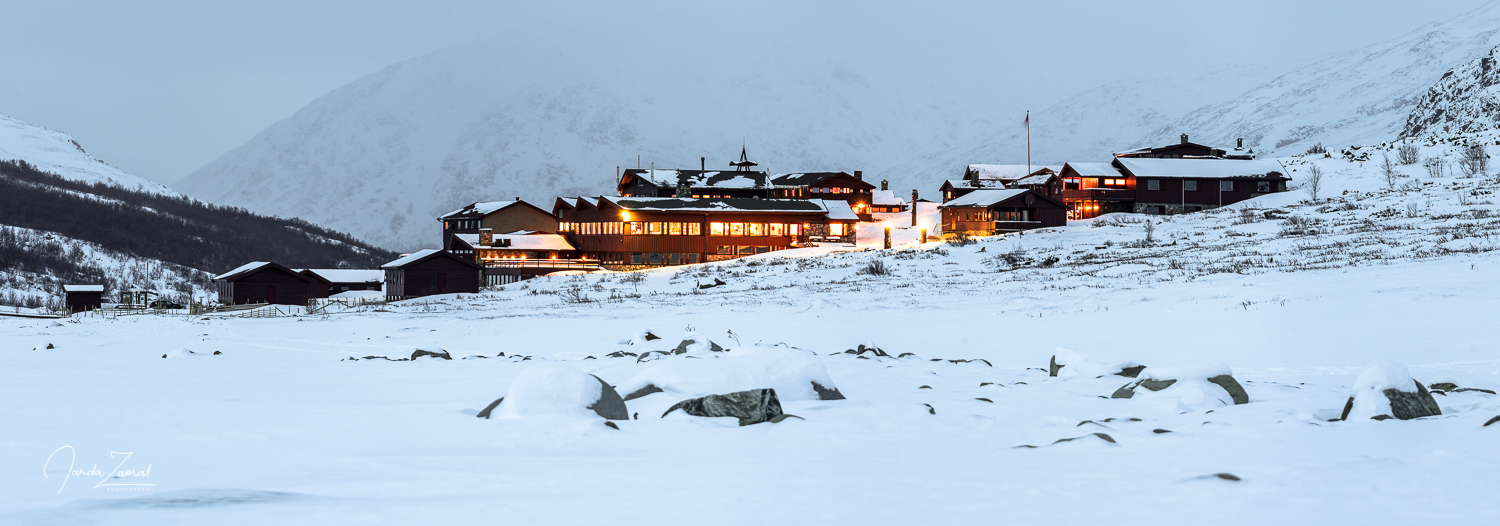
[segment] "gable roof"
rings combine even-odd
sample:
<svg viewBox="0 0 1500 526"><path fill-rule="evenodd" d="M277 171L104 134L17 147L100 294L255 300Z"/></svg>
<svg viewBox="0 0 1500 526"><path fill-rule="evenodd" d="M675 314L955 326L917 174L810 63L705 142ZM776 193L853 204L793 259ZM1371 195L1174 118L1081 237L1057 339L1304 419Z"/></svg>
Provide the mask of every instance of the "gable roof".
<svg viewBox="0 0 1500 526"><path fill-rule="evenodd" d="M518 199L514 200L483 202L476 202L436 218L441 221L456 217L486 216L514 206L519 206L523 205L542 213L550 215L550 213L523 200Z"/></svg>
<svg viewBox="0 0 1500 526"><path fill-rule="evenodd" d="M692 188L745 189L768 188L769 175L763 171L748 171L637 169L625 169L620 184L624 186L629 178L639 178L659 188L671 189L678 187L681 182Z"/></svg>
<svg viewBox="0 0 1500 526"><path fill-rule="evenodd" d="M859 217L845 200L818 200L826 210L825 216L830 220L849 221L859 221Z"/></svg>
<svg viewBox="0 0 1500 526"><path fill-rule="evenodd" d="M1015 181L1010 184L1013 186L1019 186L1042 185L1047 183L1053 179L1057 174L1049 172L1047 173L1036 173Z"/></svg>
<svg viewBox="0 0 1500 526"><path fill-rule="evenodd" d="M64 291L67 292L104 292L104 285L63 285Z"/></svg>
<svg viewBox="0 0 1500 526"><path fill-rule="evenodd" d="M981 189L957 198L941 205L940 208L959 207L987 207L1032 191L1024 189L1001 189L997 190Z"/></svg>
<svg viewBox="0 0 1500 526"><path fill-rule="evenodd" d="M965 178L971 179L976 176L982 180L987 179L1007 181L1019 179L1035 173L1039 169L1061 170L1061 166L1028 165L970 164L966 167Z"/></svg>
<svg viewBox="0 0 1500 526"><path fill-rule="evenodd" d="M1165 178L1284 178L1284 169L1278 162L1267 160L1189 159L1128 158L1122 157L1115 160L1117 164L1134 177Z"/></svg>
<svg viewBox="0 0 1500 526"><path fill-rule="evenodd" d="M439 257L446 257L458 261L475 268L481 268L478 264L445 251L437 249L424 249L401 257L397 259L382 265L381 269L390 269L403 268L420 262Z"/></svg>
<svg viewBox="0 0 1500 526"><path fill-rule="evenodd" d="M905 199L896 196L893 190L874 190L872 193L872 204L884 206L897 205L903 206L907 204Z"/></svg>
<svg viewBox="0 0 1500 526"><path fill-rule="evenodd" d="M956 180L950 179L945 181L944 185L939 190L946 190L952 188L1004 189L1006 186L1002 181L993 179L982 179L977 181L965 179L960 179Z"/></svg>
<svg viewBox="0 0 1500 526"><path fill-rule="evenodd" d="M312 282L312 278L303 275L295 270L274 262L251 262L214 277L216 281L220 280L229 281L235 280L263 270L272 269L279 270L303 280Z"/></svg>
<svg viewBox="0 0 1500 526"><path fill-rule="evenodd" d="M1064 170L1070 169L1079 175L1085 177L1122 177L1123 175L1115 166L1110 163L1073 163L1072 162L1064 164Z"/></svg>

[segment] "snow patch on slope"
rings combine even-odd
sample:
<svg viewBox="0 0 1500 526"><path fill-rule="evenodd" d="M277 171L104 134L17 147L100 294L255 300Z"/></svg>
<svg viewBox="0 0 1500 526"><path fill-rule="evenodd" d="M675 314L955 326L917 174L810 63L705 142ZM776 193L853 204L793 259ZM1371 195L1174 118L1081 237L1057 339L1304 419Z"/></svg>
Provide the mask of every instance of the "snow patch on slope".
<svg viewBox="0 0 1500 526"><path fill-rule="evenodd" d="M70 135L27 123L4 115L0 115L0 160L23 160L43 171L54 173L69 180L114 185L138 191L169 195L180 195L163 185L135 176L109 165L87 153Z"/></svg>

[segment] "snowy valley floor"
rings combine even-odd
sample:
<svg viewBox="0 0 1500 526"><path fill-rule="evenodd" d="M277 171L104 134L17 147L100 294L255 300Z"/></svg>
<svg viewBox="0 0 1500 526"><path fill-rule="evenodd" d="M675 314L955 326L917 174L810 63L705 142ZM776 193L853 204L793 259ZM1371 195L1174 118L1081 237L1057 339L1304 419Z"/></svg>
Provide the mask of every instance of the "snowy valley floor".
<svg viewBox="0 0 1500 526"><path fill-rule="evenodd" d="M1487 209L1460 195L1481 184L1456 178L1406 192L1370 192L1312 206L1287 195L1155 224L1152 243L1144 243L1144 224L1110 218L969 245L821 254L778 253L703 267L650 272L641 284L617 274L545 278L478 295L446 296L364 312L281 319L157 317L85 318L76 323L0 318L0 523L41 524L865 524L1082 523L1139 524L1484 523L1500 515L1493 474L1500 463L1500 425L1482 425L1500 412L1500 397L1470 390L1436 397L1444 415L1417 420L1335 422L1359 372L1377 360L1406 364L1417 381L1500 389L1500 346L1496 342L1500 262ZM781 343L817 352L846 401L782 400L787 411L806 419L739 427L731 420L659 415L678 398L662 392L626 403L639 418L608 429L601 419L553 418L484 421L471 415L505 393L517 373L541 361L562 362L618 385L657 362L607 353L660 348L629 341L648 328L671 347L690 330L728 348ZM1190 410L1163 398L1107 399L1125 377L1047 376L1048 360L1060 346L1102 362L1132 361L1152 367L1226 363L1249 394L1250 404ZM57 465L76 453L74 469L111 471L125 457L110 452L132 452L124 469L150 469L150 475L107 483L152 483L154 488L99 487L97 476L64 477ZM403 357L437 346L456 359L348 360L368 356ZM898 358L859 358L841 351L871 342ZM893 269L888 277L855 273L877 258ZM727 285L693 292L718 277ZM197 355L161 357L183 347Z"/></svg>

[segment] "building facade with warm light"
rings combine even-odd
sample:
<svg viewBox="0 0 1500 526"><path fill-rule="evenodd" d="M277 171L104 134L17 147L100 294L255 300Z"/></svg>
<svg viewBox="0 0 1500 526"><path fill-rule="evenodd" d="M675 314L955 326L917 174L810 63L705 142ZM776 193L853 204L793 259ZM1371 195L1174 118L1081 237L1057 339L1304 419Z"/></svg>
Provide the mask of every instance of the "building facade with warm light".
<svg viewBox="0 0 1500 526"><path fill-rule="evenodd" d="M985 189L971 192L961 197L940 205L943 234L949 235L961 232L971 235L991 235L1065 225L1067 220L1066 206L1061 202L1036 191L1025 189Z"/></svg>
<svg viewBox="0 0 1500 526"><path fill-rule="evenodd" d="M845 201L788 199L611 197L558 198L553 213L558 218L560 232L584 259L599 260L606 269L621 270L688 264L728 259L786 249L812 242L854 243L855 225L859 220Z"/></svg>

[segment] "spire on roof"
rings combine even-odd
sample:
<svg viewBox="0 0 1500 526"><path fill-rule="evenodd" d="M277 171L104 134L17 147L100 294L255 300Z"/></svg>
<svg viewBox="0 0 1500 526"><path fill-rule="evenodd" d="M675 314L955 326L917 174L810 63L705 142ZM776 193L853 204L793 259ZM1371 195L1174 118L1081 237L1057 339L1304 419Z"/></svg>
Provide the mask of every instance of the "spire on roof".
<svg viewBox="0 0 1500 526"><path fill-rule="evenodd" d="M757 166L757 163L748 160L747 153L744 145L742 145L742 153L739 161L731 162L730 165L736 167L737 171L744 171L751 167Z"/></svg>

